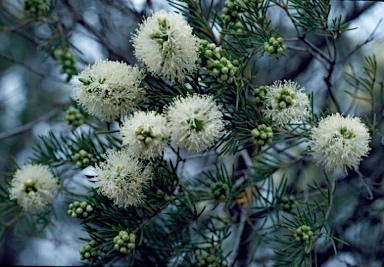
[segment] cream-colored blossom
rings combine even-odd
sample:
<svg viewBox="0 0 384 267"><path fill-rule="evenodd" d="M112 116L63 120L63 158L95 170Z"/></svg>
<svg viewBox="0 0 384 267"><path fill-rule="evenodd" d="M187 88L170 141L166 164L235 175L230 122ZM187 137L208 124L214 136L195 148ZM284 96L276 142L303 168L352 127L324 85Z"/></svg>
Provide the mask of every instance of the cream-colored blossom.
<svg viewBox="0 0 384 267"><path fill-rule="evenodd" d="M285 80L283 84L281 81L276 81L270 87L269 85L269 90L265 99L267 105L263 112L265 116L271 118L277 125L281 126L286 125L294 121L301 121L308 115L309 100L306 94L302 93L303 88L302 88L295 82Z"/></svg>
<svg viewBox="0 0 384 267"><path fill-rule="evenodd" d="M211 147L220 132L224 128L223 115L220 109L211 96L194 94L196 95L190 95L184 98L180 97L175 98L173 102L167 108L167 118L171 129L171 133L177 146L186 147L189 152L200 152Z"/></svg>
<svg viewBox="0 0 384 267"><path fill-rule="evenodd" d="M170 131L165 117L162 115L154 111L147 112L139 111L133 114L128 120L124 122L120 130L122 137L123 145L125 145L136 155L144 159L153 159L160 155L168 146L170 135Z"/></svg>
<svg viewBox="0 0 384 267"><path fill-rule="evenodd" d="M10 199L16 199L18 204L26 211L43 211L47 205L51 204L54 200L53 191L58 188L58 181L47 167L42 165L34 165L26 165L17 170L13 177L13 180L11 181L10 194Z"/></svg>
<svg viewBox="0 0 384 267"><path fill-rule="evenodd" d="M113 200L115 205L119 207L139 206L144 202L145 196L143 193L143 189L151 179L152 169L149 165L146 165L136 157L132 153L129 149L123 149L121 150L112 150L107 153L106 161L102 162L95 167L95 171L96 175L95 180L95 185L101 194Z"/></svg>
<svg viewBox="0 0 384 267"><path fill-rule="evenodd" d="M341 168L346 169L346 167L355 168L360 164L363 156L367 156L370 149L368 145L371 139L367 127L361 122L360 118L354 117L344 117L338 113L336 113L321 120L317 127L313 128L311 134L312 145L310 147L310 153L316 162L324 166L327 171L337 168Z"/></svg>
<svg viewBox="0 0 384 267"><path fill-rule="evenodd" d="M145 65L149 72L159 75L170 81L180 81L184 80L185 76L191 74L196 70L197 48L197 39L192 33L192 27L184 20L180 14L168 13L162 10L153 14L152 16L143 21L139 28L133 36L133 41L134 53L138 60L142 61Z"/></svg>
<svg viewBox="0 0 384 267"><path fill-rule="evenodd" d="M86 110L89 114L104 118L109 121L116 119L121 115L123 116L137 110L139 103L144 99L145 93L145 89L141 84L144 74L142 70L135 66L131 66L121 62L105 60L97 60L93 66L88 66L79 74L81 83L75 87L75 92L77 100Z"/></svg>

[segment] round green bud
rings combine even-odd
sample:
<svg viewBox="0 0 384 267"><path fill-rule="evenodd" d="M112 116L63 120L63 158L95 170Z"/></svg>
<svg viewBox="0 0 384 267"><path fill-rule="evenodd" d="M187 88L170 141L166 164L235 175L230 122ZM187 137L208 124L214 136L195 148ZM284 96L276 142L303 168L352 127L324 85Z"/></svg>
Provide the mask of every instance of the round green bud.
<svg viewBox="0 0 384 267"><path fill-rule="evenodd" d="M120 252L126 254L128 252L126 248L125 247L121 247L120 250Z"/></svg>
<svg viewBox="0 0 384 267"><path fill-rule="evenodd" d="M127 234L122 237L124 241L129 241L129 239L130 239L128 234Z"/></svg>
<svg viewBox="0 0 384 267"><path fill-rule="evenodd" d="M132 233L128 236L130 236L130 242L133 243L134 243L136 238L135 234Z"/></svg>
<svg viewBox="0 0 384 267"><path fill-rule="evenodd" d="M88 204L86 207L86 211L88 212L92 212L93 210L92 206Z"/></svg>
<svg viewBox="0 0 384 267"><path fill-rule="evenodd" d="M80 208L77 208L75 212L78 214L82 214L83 213L83 209L79 207Z"/></svg>

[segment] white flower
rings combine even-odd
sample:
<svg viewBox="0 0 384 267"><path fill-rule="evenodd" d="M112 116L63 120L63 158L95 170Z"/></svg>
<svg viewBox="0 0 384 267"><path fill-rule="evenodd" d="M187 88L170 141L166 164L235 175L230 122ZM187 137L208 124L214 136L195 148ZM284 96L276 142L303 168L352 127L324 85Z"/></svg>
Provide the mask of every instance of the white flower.
<svg viewBox="0 0 384 267"><path fill-rule="evenodd" d="M285 125L293 121L299 121L305 118L308 112L309 100L306 94L302 93L303 88L300 88L296 82L288 81L285 80L283 84L281 81L276 81L270 86L265 100L267 104L266 109L263 110L264 115L272 119L276 124L280 126Z"/></svg>
<svg viewBox="0 0 384 267"><path fill-rule="evenodd" d="M120 207L137 206L143 203L145 196L142 190L147 184L151 177L152 168L149 166L144 166L144 163L137 158L133 156L131 152L127 149L123 149L121 150L112 150L107 153L106 161L101 163L95 167L95 172L97 176L95 178L96 183L95 184L101 194L113 200L116 205Z"/></svg>
<svg viewBox="0 0 384 267"><path fill-rule="evenodd" d="M192 33L192 29L180 14L167 13L163 10L153 14L153 16L146 19L136 31L132 38L135 56L144 63L147 68L151 73L160 75L171 81L177 80L182 81L186 75L192 74L196 70L197 48L197 39Z"/></svg>
<svg viewBox="0 0 384 267"><path fill-rule="evenodd" d="M168 146L168 142L170 138L170 132L165 117L153 111L147 112L140 111L134 113L128 120L124 122L120 130L120 134L122 135L123 145L127 145L130 150L136 155L138 155L144 159L153 159L162 153Z"/></svg>
<svg viewBox="0 0 384 267"><path fill-rule="evenodd" d="M317 128L313 128L311 134L312 144L310 147L310 153L318 164L324 165L325 169L329 171L335 168L341 168L352 167L356 168L359 164L363 156L367 156L368 152L370 149L368 145L370 141L370 136L367 128L360 120L360 118L344 117L337 113L320 120Z"/></svg>
<svg viewBox="0 0 384 267"><path fill-rule="evenodd" d="M104 118L109 121L116 119L121 115L126 115L136 110L139 103L144 99L145 89L140 85L145 73L136 66L131 66L121 62L105 60L97 60L94 65L86 67L80 74L80 78L81 84L75 87L76 98L81 105L83 105L89 114Z"/></svg>
<svg viewBox="0 0 384 267"><path fill-rule="evenodd" d="M200 152L212 146L216 138L220 132L224 128L223 115L219 107L212 98L211 96L194 94L196 95L190 95L185 98L177 97L167 108L167 116L173 137L177 146L184 146L191 152Z"/></svg>
<svg viewBox="0 0 384 267"><path fill-rule="evenodd" d="M29 211L42 211L45 207L53 202L54 198L52 191L56 190L58 187L57 180L52 173L46 166L40 165L25 165L16 171L12 180L10 190L10 199L16 199L18 203L24 210Z"/></svg>

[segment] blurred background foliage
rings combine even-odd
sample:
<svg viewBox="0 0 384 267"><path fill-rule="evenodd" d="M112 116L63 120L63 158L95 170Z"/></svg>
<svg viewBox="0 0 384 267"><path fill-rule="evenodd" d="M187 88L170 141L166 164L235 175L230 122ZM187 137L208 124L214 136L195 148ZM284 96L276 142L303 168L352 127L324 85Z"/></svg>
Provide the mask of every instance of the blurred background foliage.
<svg viewBox="0 0 384 267"><path fill-rule="evenodd" d="M61 131L66 129L63 110L69 105L69 97L72 93L70 72L61 73L62 66L56 62L61 58L58 50L70 49L77 59L74 64L79 71L99 58L124 61L135 65L130 38L142 18L151 15L150 10L172 9L166 1L93 0L58 0L52 2L52 13L48 16L51 21L36 22L34 18L26 16L22 8L22 1L12 0L2 0L0 4L0 171L5 174L11 171L14 162L22 165L27 157L31 155L31 145L37 136L47 134L49 130ZM348 246L338 242L339 255L335 256L331 245L318 252L320 266L381 266L384 253L384 216L383 181L384 167L383 136L376 135L372 142L371 156L360 165L360 170L367 178L364 184L354 173L338 181L335 205L332 214L335 220L335 236L349 242ZM354 98L356 81L353 77L364 76L365 56L376 55L377 73L381 80L384 75L384 26L380 19L384 10L382 1L330 1L332 5L330 17L342 15L342 22L350 21L349 27L357 29L341 35L337 40L337 58L329 81L339 102L340 111L346 114L360 115L371 109L369 103ZM329 72L312 53L302 46L302 40L297 39L296 33L281 9L274 7L268 11L274 28L285 38L287 47L286 57L273 58L266 55L253 58L251 66L257 72L252 82L256 85L268 85L279 79L294 80L307 89L306 93L313 94L318 110L335 109L335 105L329 97L325 80ZM57 237L57 232L39 237L52 243L33 243L34 249L26 236L31 235L27 228L14 238L12 227L8 228L0 245L0 264L11 264L66 265L79 264L78 247L70 248L80 232L62 224L77 225L76 222L55 220L56 225L66 237ZM302 192L301 199L306 200L307 183L318 181L319 173L308 159L283 171L288 178L288 187L295 192ZM245 240L249 238L258 238L251 224L245 224L238 256L238 266L242 266L253 258L253 264L269 264L270 251L257 251ZM312 34L307 37L319 51L326 51L328 45L323 37ZM67 261L41 256L38 248L52 251L52 255L57 255L58 250L69 250L68 254L62 251ZM377 117L377 125L383 133L383 106L375 105L382 117ZM213 10L222 10L225 1L214 0L212 6ZM59 211L66 212L66 204L57 205L57 218L62 218ZM206 11L210 10L211 0L200 1ZM382 104L383 90L372 97ZM372 196L365 187L369 186ZM282 171L275 174L282 177ZM195 21L188 21L192 26ZM367 120L374 119L368 115Z"/></svg>

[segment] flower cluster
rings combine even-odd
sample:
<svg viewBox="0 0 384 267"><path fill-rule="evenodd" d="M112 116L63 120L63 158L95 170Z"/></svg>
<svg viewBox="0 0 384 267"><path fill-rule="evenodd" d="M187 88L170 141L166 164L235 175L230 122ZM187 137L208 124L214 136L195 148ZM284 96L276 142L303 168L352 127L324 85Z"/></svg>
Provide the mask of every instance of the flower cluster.
<svg viewBox="0 0 384 267"><path fill-rule="evenodd" d="M44 0L25 0L24 3L24 9L29 17L36 19L39 19L46 14L47 10L47 8L46 4Z"/></svg>
<svg viewBox="0 0 384 267"><path fill-rule="evenodd" d="M217 82L222 83L224 82L231 83L234 81L236 71L239 64L239 60L234 60L232 61L225 56L222 48L217 46L213 43L209 43L205 40L199 40L199 57L197 62L200 66L205 68L208 70L208 74L216 78Z"/></svg>
<svg viewBox="0 0 384 267"><path fill-rule="evenodd" d="M268 127L264 124L260 124L262 125L258 125L257 128L256 128L251 131L252 141L254 145L257 145L262 146L266 144L272 144L273 132L271 127Z"/></svg>
<svg viewBox="0 0 384 267"><path fill-rule="evenodd" d="M99 163L95 168L96 177L95 180L95 185L101 194L113 200L115 204L119 207L139 206L143 203L145 196L143 193L143 189L151 179L152 169L149 165L145 166L143 161L141 161L136 157L132 153L129 149L124 149L120 150L112 150L107 153L106 157L106 161Z"/></svg>
<svg viewBox="0 0 384 267"><path fill-rule="evenodd" d="M242 4L239 0L225 0L223 9L222 10L222 19L229 23L230 22L238 20L239 13L243 12L244 10Z"/></svg>
<svg viewBox="0 0 384 267"><path fill-rule="evenodd" d="M220 182L217 182L211 185L209 195L213 198L215 202L222 202L228 199L230 195L230 190L228 185L224 183Z"/></svg>
<svg viewBox="0 0 384 267"><path fill-rule="evenodd" d="M78 201L74 201L74 202L69 204L67 214L71 215L72 218L79 218L84 219L91 215L93 211L93 208L91 204L86 202L87 201L82 201L81 203Z"/></svg>
<svg viewBox="0 0 384 267"><path fill-rule="evenodd" d="M123 116L137 110L139 104L144 98L145 90L141 84L144 74L142 70L135 66L131 66L121 62L105 60L98 60L94 65L86 67L80 74L79 80L81 84L75 87L76 98L79 103L84 106L88 113L105 119L109 121L116 119L121 115Z"/></svg>
<svg viewBox="0 0 384 267"><path fill-rule="evenodd" d="M303 89L295 82L285 80L283 84L281 81L277 81L270 86L269 85L269 90L265 100L267 105L263 112L265 116L271 118L276 124L280 126L285 125L294 121L299 121L304 120L308 113L309 104L309 100L306 94L302 93Z"/></svg>
<svg viewBox="0 0 384 267"><path fill-rule="evenodd" d="M167 113L166 115L171 129L171 133L177 146L185 146L189 152L200 152L211 147L222 129L224 128L223 115L220 109L211 96L205 95L196 95L189 95L184 98L180 97L176 97L172 103L167 108Z"/></svg>
<svg viewBox="0 0 384 267"><path fill-rule="evenodd" d="M83 117L79 110L77 109L68 109L66 112L65 116L65 120L67 124L73 126L71 127L75 128L83 124L84 122Z"/></svg>
<svg viewBox="0 0 384 267"><path fill-rule="evenodd" d="M136 237L134 233L130 233L126 231L120 231L118 235L114 238L114 244L115 242L114 249L116 250L120 252L120 253L127 254L133 249L135 248L135 241Z"/></svg>
<svg viewBox="0 0 384 267"><path fill-rule="evenodd" d="M274 38L276 37L271 37L267 40L269 41L264 42L264 50L269 53L267 54L270 56L278 57L279 55L283 54L286 49L286 46L282 43L284 42L284 38L280 37Z"/></svg>
<svg viewBox="0 0 384 267"><path fill-rule="evenodd" d="M77 75L78 74L78 70L76 66L76 62L77 60L75 56L70 48L66 48L64 49L57 49L55 50L55 54L57 57L56 63L62 66L60 72L64 74L67 74L67 82L71 79L73 75Z"/></svg>
<svg viewBox="0 0 384 267"><path fill-rule="evenodd" d="M197 266L200 267L218 267L222 266L219 262L216 256L212 254L203 254L199 256L198 255L198 259Z"/></svg>
<svg viewBox="0 0 384 267"><path fill-rule="evenodd" d="M265 99L267 95L269 90L269 86L261 86L254 88L252 93L254 97L253 102L255 105L259 110L263 110L266 106L266 102Z"/></svg>
<svg viewBox="0 0 384 267"><path fill-rule="evenodd" d="M161 154L168 146L170 139L170 131L166 123L166 118L162 115L154 111L147 112L139 111L133 114L127 121L125 121L120 129L120 133L123 139L123 145L127 145L131 151L136 155L145 159L153 159Z"/></svg>
<svg viewBox="0 0 384 267"><path fill-rule="evenodd" d="M133 38L134 55L145 64L149 72L162 76L166 79L172 81L180 81L184 80L186 76L191 74L196 70L196 66L195 62L197 58L197 39L192 33L192 28L187 22L183 20L182 16L172 13L167 13L163 10L155 13L144 21L140 26Z"/></svg>
<svg viewBox="0 0 384 267"><path fill-rule="evenodd" d="M16 171L11 182L10 193L10 199L16 199L18 203L24 210L29 211L41 211L45 209L47 205L51 204L54 200L53 191L58 188L57 180L52 173L46 166L40 165L25 165Z"/></svg>
<svg viewBox="0 0 384 267"><path fill-rule="evenodd" d="M346 167L355 168L360 164L363 156L367 156L370 149L368 146L371 138L367 127L361 122L360 118L344 117L338 113L325 117L320 121L317 127L313 128L311 132L311 137L312 143L310 147L310 153L316 162L322 165L329 171L336 168L346 169Z"/></svg>
<svg viewBox="0 0 384 267"><path fill-rule="evenodd" d="M281 197L279 205L280 205L280 209L281 207L284 211L289 212L297 208L298 204L297 200L296 199L293 195L289 195L291 196L283 196Z"/></svg>
<svg viewBox="0 0 384 267"><path fill-rule="evenodd" d="M91 165L93 162L93 156L92 154L87 152L86 150L82 149L79 152L74 154L74 158L76 161L76 165L80 168L84 168L87 166Z"/></svg>
<svg viewBox="0 0 384 267"><path fill-rule="evenodd" d="M101 250L100 250L96 241L92 239L90 242L85 242L83 246L79 249L80 255L80 259L83 260L87 259L88 261L92 261L98 258L101 254Z"/></svg>
<svg viewBox="0 0 384 267"><path fill-rule="evenodd" d="M307 245L311 243L312 242L313 234L314 234L310 227L306 225L303 225L294 230L294 234L293 235L295 239L295 241L301 243L299 244Z"/></svg>

